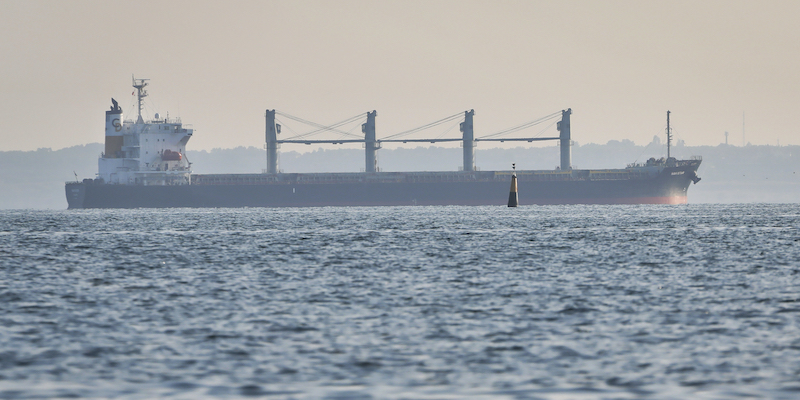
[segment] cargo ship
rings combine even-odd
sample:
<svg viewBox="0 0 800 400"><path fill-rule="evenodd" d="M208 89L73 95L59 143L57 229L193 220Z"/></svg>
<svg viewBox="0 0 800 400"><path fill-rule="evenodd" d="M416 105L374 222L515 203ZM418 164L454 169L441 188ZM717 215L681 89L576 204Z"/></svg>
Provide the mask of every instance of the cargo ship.
<svg viewBox="0 0 800 400"><path fill-rule="evenodd" d="M158 113L150 121L142 117L143 100L147 95L147 79L134 79L138 103L138 118L125 120L120 105L113 98L110 110L106 111L105 148L98 161L98 173L95 178L65 183L68 208L260 207L460 205L506 205L512 174L517 176L519 205L570 204L686 204L689 184L700 182L697 171L702 161L701 157L679 160L670 156L671 133L667 111L667 157L629 165L619 169L572 169L571 163L570 109L559 111L558 137L515 138L475 137L472 125L474 110L465 111L460 125L461 139L408 139L399 134L377 140L375 128L376 111L366 113L366 122L362 124L363 139L310 140L302 136L280 140L281 125L276 123L276 110L266 110L266 130L267 167L262 173L242 174L193 174L186 156L186 146L194 131L178 118L160 117ZM278 169L278 150L281 143L349 143L362 142L366 151L364 171L359 173L286 173ZM443 141L462 141L464 164L462 170L446 172L384 172L377 167L377 151L384 142L439 142ZM560 165L553 170L479 171L474 166L474 146L478 141L535 141L556 139L560 144ZM317 132L327 129L319 125Z"/></svg>

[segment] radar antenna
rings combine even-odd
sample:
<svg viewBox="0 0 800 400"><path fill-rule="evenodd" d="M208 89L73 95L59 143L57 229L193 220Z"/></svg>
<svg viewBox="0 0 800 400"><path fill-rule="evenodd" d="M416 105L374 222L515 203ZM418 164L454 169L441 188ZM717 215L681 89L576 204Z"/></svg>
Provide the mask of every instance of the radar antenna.
<svg viewBox="0 0 800 400"><path fill-rule="evenodd" d="M135 79L132 74L133 88L137 89L138 111L138 117L136 123L139 124L145 123L142 117L143 99L148 95L146 90L143 89L149 84L145 81L149 81L149 79Z"/></svg>

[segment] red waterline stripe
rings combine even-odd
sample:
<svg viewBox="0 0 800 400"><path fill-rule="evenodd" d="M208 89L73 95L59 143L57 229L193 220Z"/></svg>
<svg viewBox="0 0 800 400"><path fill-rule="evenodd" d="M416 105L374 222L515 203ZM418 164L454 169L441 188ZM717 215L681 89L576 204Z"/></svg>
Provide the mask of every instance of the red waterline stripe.
<svg viewBox="0 0 800 400"><path fill-rule="evenodd" d="M687 204L687 196L661 196L659 197L646 197L624 198L593 198L571 199L534 199L532 203L520 199L520 204L556 205L569 204L598 204L602 205L621 204Z"/></svg>

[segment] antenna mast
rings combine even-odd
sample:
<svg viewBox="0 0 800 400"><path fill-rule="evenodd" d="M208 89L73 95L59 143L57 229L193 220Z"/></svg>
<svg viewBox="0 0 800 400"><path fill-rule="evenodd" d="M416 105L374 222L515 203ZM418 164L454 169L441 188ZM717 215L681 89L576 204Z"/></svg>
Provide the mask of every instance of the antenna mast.
<svg viewBox="0 0 800 400"><path fill-rule="evenodd" d="M138 111L138 117L136 123L140 124L144 123L142 116L143 100L148 94L144 88L148 85L146 81L150 79L135 79L132 74L133 87L137 89Z"/></svg>
<svg viewBox="0 0 800 400"><path fill-rule="evenodd" d="M667 150L668 152L667 157L669 160L670 156L671 139L670 118L670 112L668 109L667 114L667 126L666 130L667 140Z"/></svg>

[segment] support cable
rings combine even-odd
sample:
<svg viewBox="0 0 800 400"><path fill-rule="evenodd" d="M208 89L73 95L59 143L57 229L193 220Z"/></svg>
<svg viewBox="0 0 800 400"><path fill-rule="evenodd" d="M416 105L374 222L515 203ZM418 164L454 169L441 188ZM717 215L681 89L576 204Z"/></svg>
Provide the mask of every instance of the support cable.
<svg viewBox="0 0 800 400"><path fill-rule="evenodd" d="M561 114L561 110L544 117L519 125L491 134L479 137L475 139L487 139L516 132L539 124L555 118ZM541 134L541 131L537 136Z"/></svg>
<svg viewBox="0 0 800 400"><path fill-rule="evenodd" d="M280 111L276 111L277 114L295 121L298 122L315 127L317 129L301 134L293 136L283 140L291 140L302 139L315 134L328 131L338 133L340 134L357 138L361 138L360 135L356 135L351 133L354 128L349 131L343 131L336 128L352 123L360 119L364 120L364 113L361 113L355 116L327 126L312 122Z"/></svg>
<svg viewBox="0 0 800 400"><path fill-rule="evenodd" d="M386 140L393 139L408 135L442 124L446 123L463 116L465 114L462 112L455 114L433 122L426 124L422 126L405 131L394 134L386 137L380 140Z"/></svg>
<svg viewBox="0 0 800 400"><path fill-rule="evenodd" d="M559 121L554 120L548 125L541 130L535 135L532 137L530 138L532 139L537 138L543 134L544 132L548 130ZM559 138L553 138L553 140L554 140Z"/></svg>
<svg viewBox="0 0 800 400"><path fill-rule="evenodd" d="M345 137L345 134L351 137L355 137L361 139L360 135L355 134L351 133L357 128L362 126L368 120L365 118L361 120L361 123L357 124L356 124L348 131L344 134L339 137Z"/></svg>
<svg viewBox="0 0 800 400"><path fill-rule="evenodd" d="M289 126L282 121L277 118L277 116L276 115L275 121L285 129L287 129L296 135L300 135L295 131Z"/></svg>
<svg viewBox="0 0 800 400"><path fill-rule="evenodd" d="M434 139L439 139L446 135L456 127L459 126L460 122L457 121L457 122L444 131L438 136Z"/></svg>
<svg viewBox="0 0 800 400"><path fill-rule="evenodd" d="M314 130L301 135L303 137L307 137L315 134L320 133L327 131L338 133L344 136L348 136L356 138L361 138L361 136L350 133L357 127L361 125L361 124L354 125L349 131L344 131L336 129L335 128L357 121L357 119L352 119L347 121L340 124L335 124L327 127ZM362 122L366 120L366 118L361 120Z"/></svg>
<svg viewBox="0 0 800 400"><path fill-rule="evenodd" d="M334 132L342 134L346 134L348 133L335 128L351 123L355 121L363 115L359 115L339 122L329 126L325 126L308 121L303 120L286 115L283 115L299 122L309 124L318 128L309 132L304 133L290 139L300 138L304 138L315 134L323 132L328 131ZM354 135L352 136L359 137Z"/></svg>

